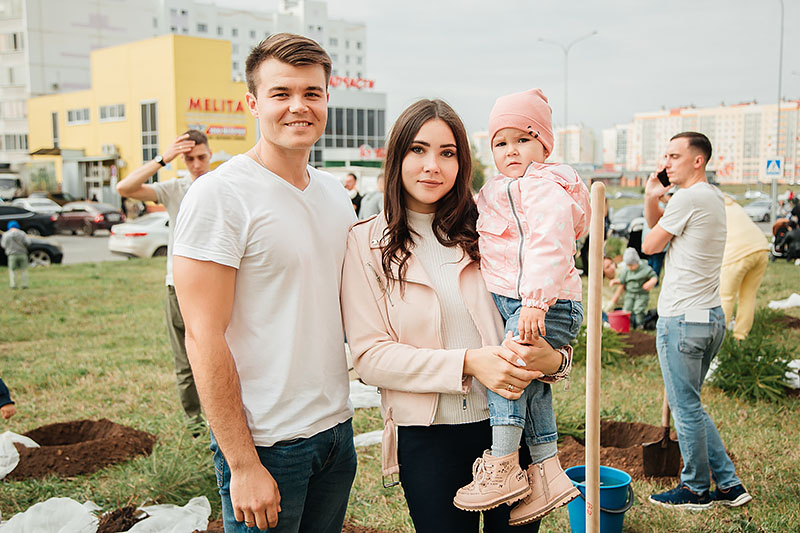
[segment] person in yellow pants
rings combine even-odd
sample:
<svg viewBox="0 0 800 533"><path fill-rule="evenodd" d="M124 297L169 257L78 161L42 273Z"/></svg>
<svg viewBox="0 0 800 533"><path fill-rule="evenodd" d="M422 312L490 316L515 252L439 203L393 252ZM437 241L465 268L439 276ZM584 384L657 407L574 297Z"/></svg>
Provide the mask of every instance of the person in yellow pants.
<svg viewBox="0 0 800 533"><path fill-rule="evenodd" d="M756 295L768 263L769 246L765 235L750 218L741 206L726 195L725 202L727 237L721 270L720 293L723 309L728 325L733 317L733 310L738 298L738 307L734 322L733 335L735 339L742 340L748 335L752 326L755 308Z"/></svg>

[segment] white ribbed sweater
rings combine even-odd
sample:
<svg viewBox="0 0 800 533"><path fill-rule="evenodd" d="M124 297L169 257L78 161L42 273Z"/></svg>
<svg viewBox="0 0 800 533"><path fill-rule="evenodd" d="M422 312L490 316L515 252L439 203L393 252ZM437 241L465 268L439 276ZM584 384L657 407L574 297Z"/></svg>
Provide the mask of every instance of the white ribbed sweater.
<svg viewBox="0 0 800 533"><path fill-rule="evenodd" d="M463 301L458 287L457 264L464 253L460 247L443 247L436 238L432 228L433 214L422 214L407 210L409 226L417 235L413 235L414 245L412 252L427 274L437 295L441 310L442 337L445 349L468 348L481 348L482 342L479 333ZM440 394L433 424L460 424L476 422L487 419L489 414L484 386L474 379L469 394Z"/></svg>

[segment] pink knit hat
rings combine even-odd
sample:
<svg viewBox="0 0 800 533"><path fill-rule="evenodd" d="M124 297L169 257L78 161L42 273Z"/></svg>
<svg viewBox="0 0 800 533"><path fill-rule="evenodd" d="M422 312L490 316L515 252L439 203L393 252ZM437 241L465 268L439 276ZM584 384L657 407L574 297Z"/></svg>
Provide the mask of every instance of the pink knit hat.
<svg viewBox="0 0 800 533"><path fill-rule="evenodd" d="M548 103L547 97L542 93L541 89L536 88L523 92L509 95L498 98L490 114L489 123L490 144L499 130L510 127L525 131L536 137L544 145L546 156L552 152L554 140L552 125L552 111Z"/></svg>

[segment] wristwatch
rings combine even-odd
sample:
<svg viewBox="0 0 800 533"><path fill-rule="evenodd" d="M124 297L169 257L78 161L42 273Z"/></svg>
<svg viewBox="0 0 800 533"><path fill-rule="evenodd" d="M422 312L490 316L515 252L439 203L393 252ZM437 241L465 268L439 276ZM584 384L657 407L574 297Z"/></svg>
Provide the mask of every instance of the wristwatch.
<svg viewBox="0 0 800 533"><path fill-rule="evenodd" d="M161 165L162 167L166 167L167 163L163 160L163 156L160 154L153 159L153 161L154 161Z"/></svg>

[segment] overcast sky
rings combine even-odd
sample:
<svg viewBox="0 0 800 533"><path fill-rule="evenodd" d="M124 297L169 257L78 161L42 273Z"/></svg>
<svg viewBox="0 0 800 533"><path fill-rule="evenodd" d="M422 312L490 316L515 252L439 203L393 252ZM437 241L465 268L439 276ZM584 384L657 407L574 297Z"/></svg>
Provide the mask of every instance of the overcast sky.
<svg viewBox="0 0 800 533"><path fill-rule="evenodd" d="M777 101L780 0L676 0L655 2L648 0L398 0L327 0L329 17L364 22L367 29L367 77L376 80L375 90L387 93L390 124L407 105L421 97L443 97L459 112L470 132L485 129L490 109L497 96L540 86L550 99L557 125L564 121L564 54L560 48L537 41L541 38L567 43L596 30L598 34L574 46L569 53L569 123L581 122L597 130L631 121L634 113L693 104L699 107L755 100L763 104ZM785 0L783 98L800 99L800 0ZM276 0L225 0L224 6L260 10L277 5Z"/></svg>

